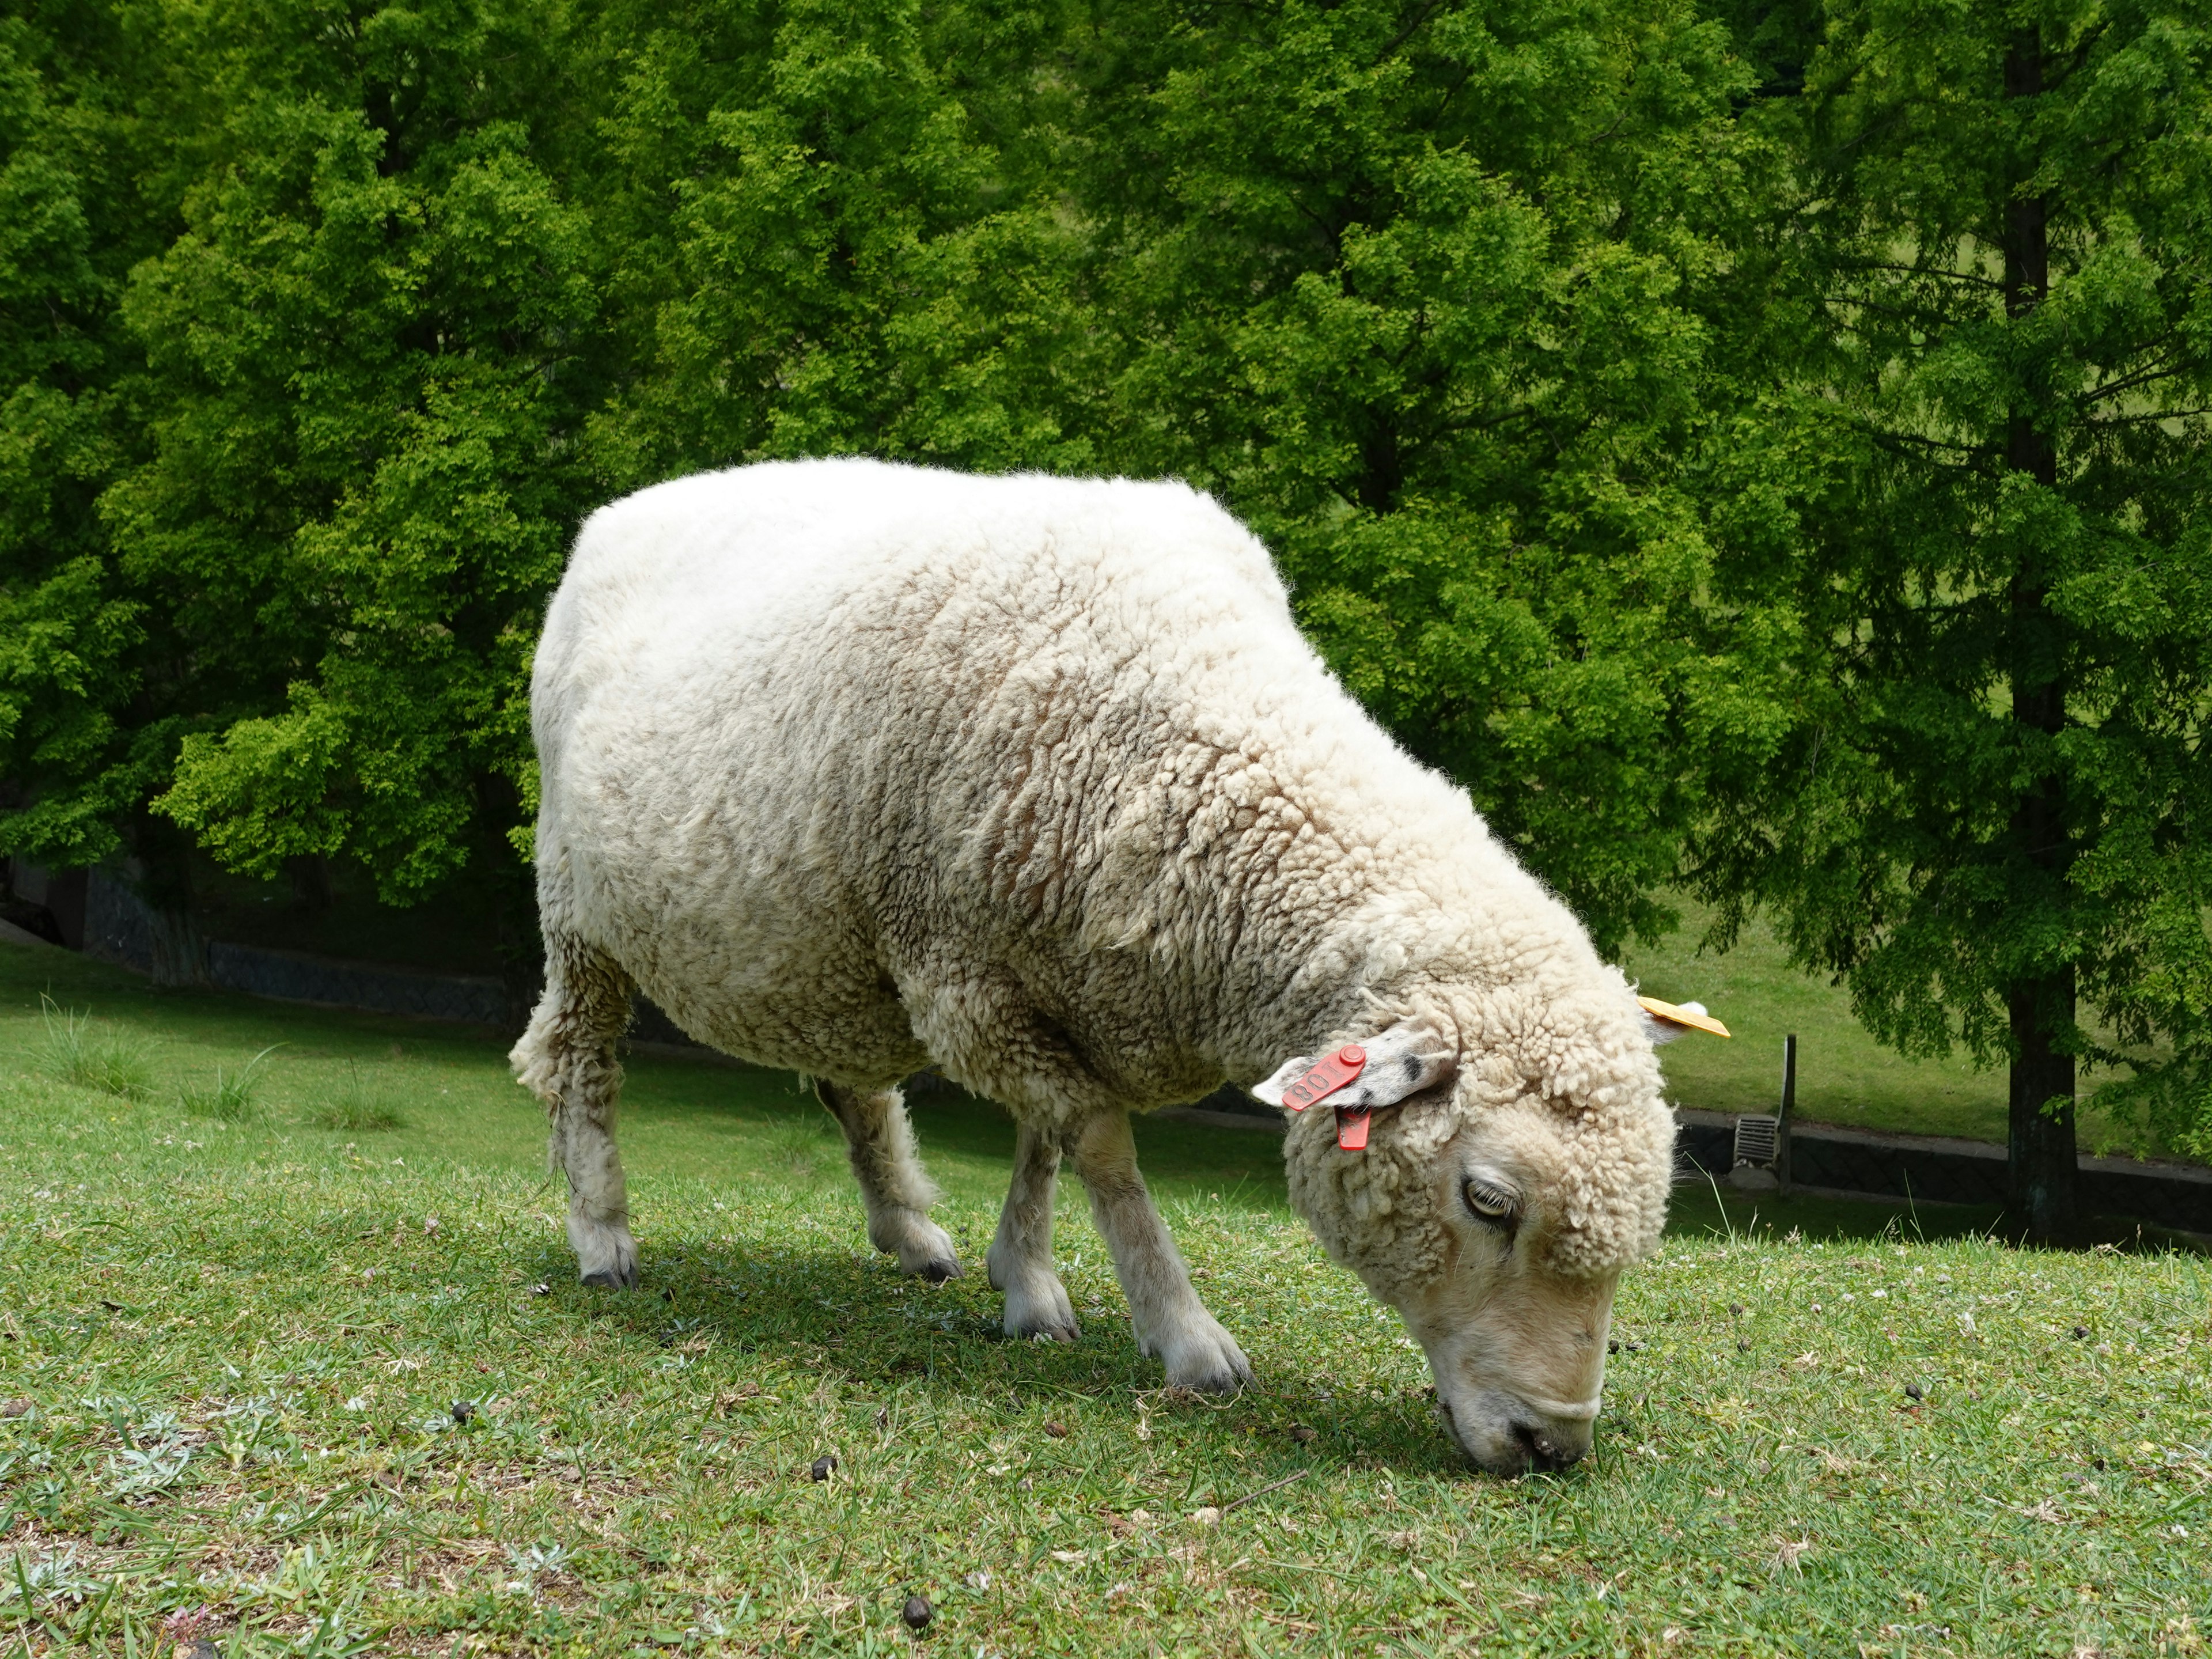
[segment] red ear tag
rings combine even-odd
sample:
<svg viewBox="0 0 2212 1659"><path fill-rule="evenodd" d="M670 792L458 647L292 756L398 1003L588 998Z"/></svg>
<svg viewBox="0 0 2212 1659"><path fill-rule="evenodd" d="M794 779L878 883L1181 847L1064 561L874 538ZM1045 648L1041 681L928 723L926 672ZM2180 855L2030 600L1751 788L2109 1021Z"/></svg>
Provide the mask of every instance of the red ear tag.
<svg viewBox="0 0 2212 1659"><path fill-rule="evenodd" d="M1358 1045L1346 1045L1316 1062L1298 1080L1284 1090L1283 1105L1294 1111L1302 1111L1356 1080L1366 1061L1365 1051Z"/></svg>
<svg viewBox="0 0 2212 1659"><path fill-rule="evenodd" d="M1364 1151L1368 1144L1371 1110L1367 1108L1347 1109L1340 1107L1336 1109L1338 1143L1340 1149L1350 1152Z"/></svg>

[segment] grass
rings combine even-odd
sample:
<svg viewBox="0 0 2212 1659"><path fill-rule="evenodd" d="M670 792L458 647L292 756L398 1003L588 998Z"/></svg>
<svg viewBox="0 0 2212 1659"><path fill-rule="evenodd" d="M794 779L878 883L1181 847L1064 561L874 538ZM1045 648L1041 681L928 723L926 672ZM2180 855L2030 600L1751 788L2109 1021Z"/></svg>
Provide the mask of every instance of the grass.
<svg viewBox="0 0 2212 1659"><path fill-rule="evenodd" d="M408 1119L388 1092L392 1085L382 1081L377 1073L364 1073L356 1061L348 1061L343 1079L333 1091L314 1101L307 1109L307 1121L311 1127L333 1132L382 1133L404 1127Z"/></svg>
<svg viewBox="0 0 2212 1659"><path fill-rule="evenodd" d="M89 1016L61 1007L43 994L38 1005L41 1035L33 1052L33 1062L52 1077L76 1086L134 1101L144 1097L152 1089L152 1070L146 1046L137 1036L95 1023Z"/></svg>
<svg viewBox="0 0 2212 1659"><path fill-rule="evenodd" d="M237 1124L183 1115L171 1091L132 1100L18 1067L0 1080L0 1637L13 1652L150 1655L204 1638L221 1653L1429 1654L2173 1654L2203 1652L2212 1610L2203 1551L2212 1529L2212 1261L2175 1254L2020 1254L1985 1241L1964 1214L1807 1201L1776 1207L1686 1189L1662 1256L1624 1282L1598 1451L1570 1474L1504 1484L1468 1473L1432 1421L1419 1353L1285 1211L1272 1136L1152 1122L1142 1154L1205 1295L1244 1342L1262 1381L1230 1403L1173 1397L1128 1338L1124 1303L1075 1193L1062 1203L1060 1264L1087 1334L1063 1348L1005 1342L981 1274L934 1288L900 1279L868 1251L835 1133L787 1077L650 1055L634 1060L623 1136L646 1261L639 1292L594 1293L574 1284L536 1108L511 1085L489 1034L143 988L62 952L0 947L0 1051L36 1050L40 989L141 1041L156 1079L198 1076L282 1041L258 1074L260 1115ZM1012 1133L981 1103L932 1097L916 1116L969 1263L989 1237ZM408 1118L372 1142L309 1119L354 1074ZM936 1614L918 1639L898 1616L917 1593Z"/></svg>
<svg viewBox="0 0 2212 1659"><path fill-rule="evenodd" d="M186 1115L237 1125L258 1115L260 1073L268 1056L278 1045L271 1045L240 1066L228 1067L219 1062L215 1068L211 1083L185 1082L179 1089L179 1105Z"/></svg>
<svg viewBox="0 0 2212 1659"><path fill-rule="evenodd" d="M1732 1030L1729 1041L1690 1033L1660 1050L1672 1094L1684 1106L1725 1113L1772 1112L1779 1098L1784 1037L1799 1035L1797 1111L1806 1120L1845 1126L2004 1141L2008 1085L2003 1069L1978 1069L1962 1052L1946 1060L1908 1061L1879 1046L1852 1018L1847 989L1790 968L1784 949L1764 920L1754 919L1735 949L1723 957L1701 956L1695 948L1709 915L1695 902L1682 902L1684 926L1656 948L1629 950L1622 964L1645 993L1669 1001L1701 1000ZM2104 1155L2170 1158L2140 1115L2116 1115L2094 1103L2095 1078L2088 1079L2077 1119L2081 1149Z"/></svg>

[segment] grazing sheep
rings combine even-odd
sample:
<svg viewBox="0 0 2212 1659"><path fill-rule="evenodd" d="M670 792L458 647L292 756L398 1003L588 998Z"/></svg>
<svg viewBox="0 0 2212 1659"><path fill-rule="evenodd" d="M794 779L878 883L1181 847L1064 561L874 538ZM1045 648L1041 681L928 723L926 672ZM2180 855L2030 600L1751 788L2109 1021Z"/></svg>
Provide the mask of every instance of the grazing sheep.
<svg viewBox="0 0 2212 1659"><path fill-rule="evenodd" d="M1489 836L1462 792L1407 757L1344 693L1300 637L1265 550L1211 500L1175 483L973 477L844 459L751 466L650 488L592 516L548 615L532 689L543 791L536 850L549 983L513 1062L551 1115L553 1153L572 1184L569 1235L587 1283L632 1285L637 1263L613 1128L618 1039L635 987L703 1043L811 1076L848 1137L874 1245L933 1280L960 1273L894 1083L926 1063L1008 1109L1019 1125L1011 1192L986 1262L1011 1334L1071 1340L1079 1325L1051 1261L1052 1191L1064 1155L1081 1176L1132 1309L1136 1340L1176 1385L1231 1390L1251 1375L1239 1345L1201 1304L1135 1165L1128 1114L1201 1097L1225 1077L1279 1096L1317 1054L1364 1042L1372 1144L1345 1151L1331 1109L1292 1115L1285 1145L1291 1199L1328 1250L1402 1316L1427 1352L1446 1421L1474 1460L1499 1473L1572 1463L1590 1444L1617 1275L1658 1243L1674 1133L1643 1012L1574 919Z"/></svg>

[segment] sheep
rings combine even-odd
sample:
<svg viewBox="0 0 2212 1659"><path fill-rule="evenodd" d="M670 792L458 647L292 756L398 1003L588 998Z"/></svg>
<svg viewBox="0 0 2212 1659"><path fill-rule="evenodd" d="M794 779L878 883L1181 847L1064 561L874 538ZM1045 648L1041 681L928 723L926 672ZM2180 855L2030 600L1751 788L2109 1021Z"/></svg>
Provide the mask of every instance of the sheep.
<svg viewBox="0 0 2212 1659"><path fill-rule="evenodd" d="M1011 1189L985 1263L1011 1336L1073 1341L1080 1328L1052 1262L1053 1191L1064 1158L1081 1177L1129 1305L1136 1342L1175 1386L1229 1392L1252 1376L1240 1346L1200 1302L1135 1164L1129 1115L1202 1097L1226 1078L1280 1102L1319 1056L1356 1044L1372 1059L1331 1109L1285 1112L1289 1197L1328 1253L1399 1313L1427 1355L1445 1425L1474 1462L1501 1474L1572 1464L1591 1444L1617 1278L1658 1244L1671 1178L1673 1129L1644 1012L1571 914L1489 834L1463 792L1408 757L1347 696L1304 641L1265 548L1212 500L1176 483L967 476L860 459L757 464L651 487L591 516L550 608L534 666L531 709L541 772L536 854L547 984L512 1063L549 1110L552 1158L571 1184L568 1234L586 1282L628 1287L638 1269L613 1121L630 994L641 990L696 1039L736 1056L810 1075L847 1138L873 1246L932 1281L961 1274L896 1085L925 1065L1007 1109L1018 1126Z"/></svg>

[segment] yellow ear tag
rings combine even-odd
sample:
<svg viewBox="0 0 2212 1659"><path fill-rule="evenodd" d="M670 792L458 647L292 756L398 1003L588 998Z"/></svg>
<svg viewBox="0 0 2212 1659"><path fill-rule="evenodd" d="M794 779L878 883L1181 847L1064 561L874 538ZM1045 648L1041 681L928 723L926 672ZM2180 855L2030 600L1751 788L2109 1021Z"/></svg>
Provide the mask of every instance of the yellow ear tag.
<svg viewBox="0 0 2212 1659"><path fill-rule="evenodd" d="M1724 1024L1709 1015L1646 996L1638 996L1638 1003L1654 1018L1672 1024L1711 1033L1729 1039L1732 1035Z"/></svg>

